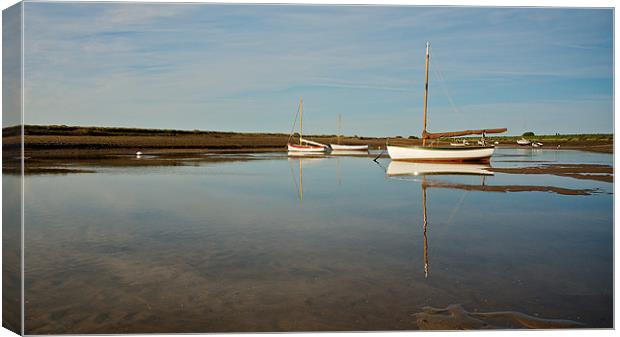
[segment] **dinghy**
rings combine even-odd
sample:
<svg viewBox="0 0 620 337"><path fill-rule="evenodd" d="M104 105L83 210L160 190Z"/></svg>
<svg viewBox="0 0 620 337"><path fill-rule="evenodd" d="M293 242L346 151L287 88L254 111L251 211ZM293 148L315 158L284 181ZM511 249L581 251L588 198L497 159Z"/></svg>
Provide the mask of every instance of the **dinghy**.
<svg viewBox="0 0 620 337"><path fill-rule="evenodd" d="M339 115L338 132L337 140L337 144L329 144L330 147L332 151L365 151L367 152L369 148L368 145L342 145L340 144L341 132L341 115Z"/></svg>
<svg viewBox="0 0 620 337"><path fill-rule="evenodd" d="M531 141L528 140L524 138L520 138L522 139L517 140L517 144L521 146L526 146L531 145Z"/></svg>
<svg viewBox="0 0 620 337"><path fill-rule="evenodd" d="M324 152L328 149L327 145L312 141L311 140L303 139L302 135L303 131L303 102L301 98L300 99L298 109L299 118L300 122L299 144L294 144L290 142L290 138L292 137L292 132L289 138L289 142L287 145L288 152L297 152L320 153Z"/></svg>
<svg viewBox="0 0 620 337"><path fill-rule="evenodd" d="M468 141L467 140L463 140L461 143L453 142L450 143L450 146L456 146L461 147L470 145Z"/></svg>
<svg viewBox="0 0 620 337"><path fill-rule="evenodd" d="M426 128L427 116L428 85L429 71L429 54L430 42L426 43L426 80L424 100L424 121L422 135L422 146L400 146L388 145L387 150L391 159L396 160L419 161L446 161L451 162L474 161L488 161L493 154L495 149L493 145L486 145L484 138L485 134L507 132L506 128L471 130L453 132L435 133L428 133ZM481 134L483 146L458 146L442 147L426 146L427 140L432 139L453 137Z"/></svg>
<svg viewBox="0 0 620 337"><path fill-rule="evenodd" d="M330 144L331 149L334 151L368 151L368 145L346 145Z"/></svg>

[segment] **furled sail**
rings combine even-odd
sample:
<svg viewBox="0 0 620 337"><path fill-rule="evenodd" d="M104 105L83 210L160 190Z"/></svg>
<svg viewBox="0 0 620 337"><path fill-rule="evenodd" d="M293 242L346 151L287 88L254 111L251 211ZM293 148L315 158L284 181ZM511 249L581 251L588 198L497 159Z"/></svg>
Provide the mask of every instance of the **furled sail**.
<svg viewBox="0 0 620 337"><path fill-rule="evenodd" d="M301 138L301 142L304 143L305 143L318 146L327 147L327 145L316 142L309 140Z"/></svg>
<svg viewBox="0 0 620 337"><path fill-rule="evenodd" d="M494 129L469 130L449 132L435 133L429 133L423 130L422 137L424 139L433 139L445 137L455 137L469 135L483 134L487 134L502 133L507 131L507 128L498 128Z"/></svg>

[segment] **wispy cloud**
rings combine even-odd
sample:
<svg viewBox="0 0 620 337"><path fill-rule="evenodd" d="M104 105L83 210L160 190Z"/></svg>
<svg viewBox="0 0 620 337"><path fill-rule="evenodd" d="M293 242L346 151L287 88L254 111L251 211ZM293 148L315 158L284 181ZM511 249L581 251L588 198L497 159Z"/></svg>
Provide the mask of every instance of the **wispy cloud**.
<svg viewBox="0 0 620 337"><path fill-rule="evenodd" d="M419 129L410 122L417 121L424 75L424 41L432 40L431 67L442 72L457 105L471 106L487 103L511 105L542 104L542 100L557 99L566 89L565 99L578 101L585 95L600 94L610 102L612 69L611 10L583 10L322 6L256 6L244 5L93 3L26 3L26 107L28 123L48 123L188 128L287 131L297 96L308 97L310 131L321 132L321 126L333 122L335 111L352 111L351 132L376 135L413 134ZM430 103L433 109L451 108L433 79ZM574 116L563 121L570 128L580 128L583 121ZM612 116L606 104L599 104L599 116ZM438 113L432 119L441 125L442 115ZM499 112L498 116L511 120L507 113ZM533 114L533 123L544 118Z"/></svg>

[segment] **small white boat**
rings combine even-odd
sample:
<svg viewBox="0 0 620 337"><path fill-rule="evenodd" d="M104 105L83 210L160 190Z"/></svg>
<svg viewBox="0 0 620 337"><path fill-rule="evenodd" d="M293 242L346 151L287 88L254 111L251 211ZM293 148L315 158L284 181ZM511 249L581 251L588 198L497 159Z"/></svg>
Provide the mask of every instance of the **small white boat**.
<svg viewBox="0 0 620 337"><path fill-rule="evenodd" d="M519 139L521 140L517 140L517 144L521 146L526 146L531 145L531 141L528 140L524 138Z"/></svg>
<svg viewBox="0 0 620 337"><path fill-rule="evenodd" d="M532 145L532 147L538 148L543 146L543 143L538 142L534 142L530 145Z"/></svg>
<svg viewBox="0 0 620 337"><path fill-rule="evenodd" d="M320 153L328 151L328 146L314 141L308 140L302 138L303 126L303 103L301 98L300 98L298 110L300 117L300 121L299 144L294 144L289 142L287 145L287 150L290 152L297 152Z"/></svg>
<svg viewBox="0 0 620 337"><path fill-rule="evenodd" d="M341 131L341 115L339 115L338 132L338 137L337 135L338 143L339 144L329 144L329 147L334 151L365 151L367 152L369 148L368 145L341 145L340 143Z"/></svg>
<svg viewBox="0 0 620 337"><path fill-rule="evenodd" d="M467 140L464 140L460 143L458 143L454 142L450 143L450 146L454 146L461 147L470 145L470 144Z"/></svg>
<svg viewBox="0 0 620 337"><path fill-rule="evenodd" d="M501 133L508 130L505 128L472 130L438 133L428 133L426 127L427 117L428 85L429 63L429 54L430 42L426 43L426 79L424 101L424 121L422 135L422 146L387 146L388 154L392 160L427 161L450 161L454 162L471 161L488 161L494 152L494 145L472 146L473 147L450 144L453 146L447 147L436 147L426 146L426 141L430 139L447 138L479 134L484 138L485 134L490 133Z"/></svg>
<svg viewBox="0 0 620 337"><path fill-rule="evenodd" d="M368 151L369 148L368 145L347 145L331 144L329 145L333 151Z"/></svg>

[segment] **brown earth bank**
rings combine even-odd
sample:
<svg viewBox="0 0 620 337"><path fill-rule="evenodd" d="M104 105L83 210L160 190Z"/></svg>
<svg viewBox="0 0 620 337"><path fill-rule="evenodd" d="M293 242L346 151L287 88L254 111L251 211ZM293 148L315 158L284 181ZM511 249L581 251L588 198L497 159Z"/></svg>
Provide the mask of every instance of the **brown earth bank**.
<svg viewBox="0 0 620 337"><path fill-rule="evenodd" d="M25 155L29 157L67 157L100 156L104 154L132 154L138 151L164 153L194 153L206 151L237 151L268 152L285 151L287 142L298 142L298 134L289 135L281 133L237 133L233 132L172 130L93 127L24 125ZM563 137L542 136L530 140L544 142L543 148L564 149L573 149L598 152L613 153L613 135L571 135ZM371 149L384 149L386 144L397 145L421 145L421 140L413 136L405 138L398 136L389 138L352 136L342 136L339 143L354 145L369 145ZM4 159L14 148L19 148L21 127L3 128L3 148L6 153ZM304 138L327 144L339 142L337 135L305 135ZM499 141L498 147L516 147L516 137L492 137L488 140L492 142ZM450 139L430 141L431 146L449 146ZM477 138L467 138L474 145Z"/></svg>

